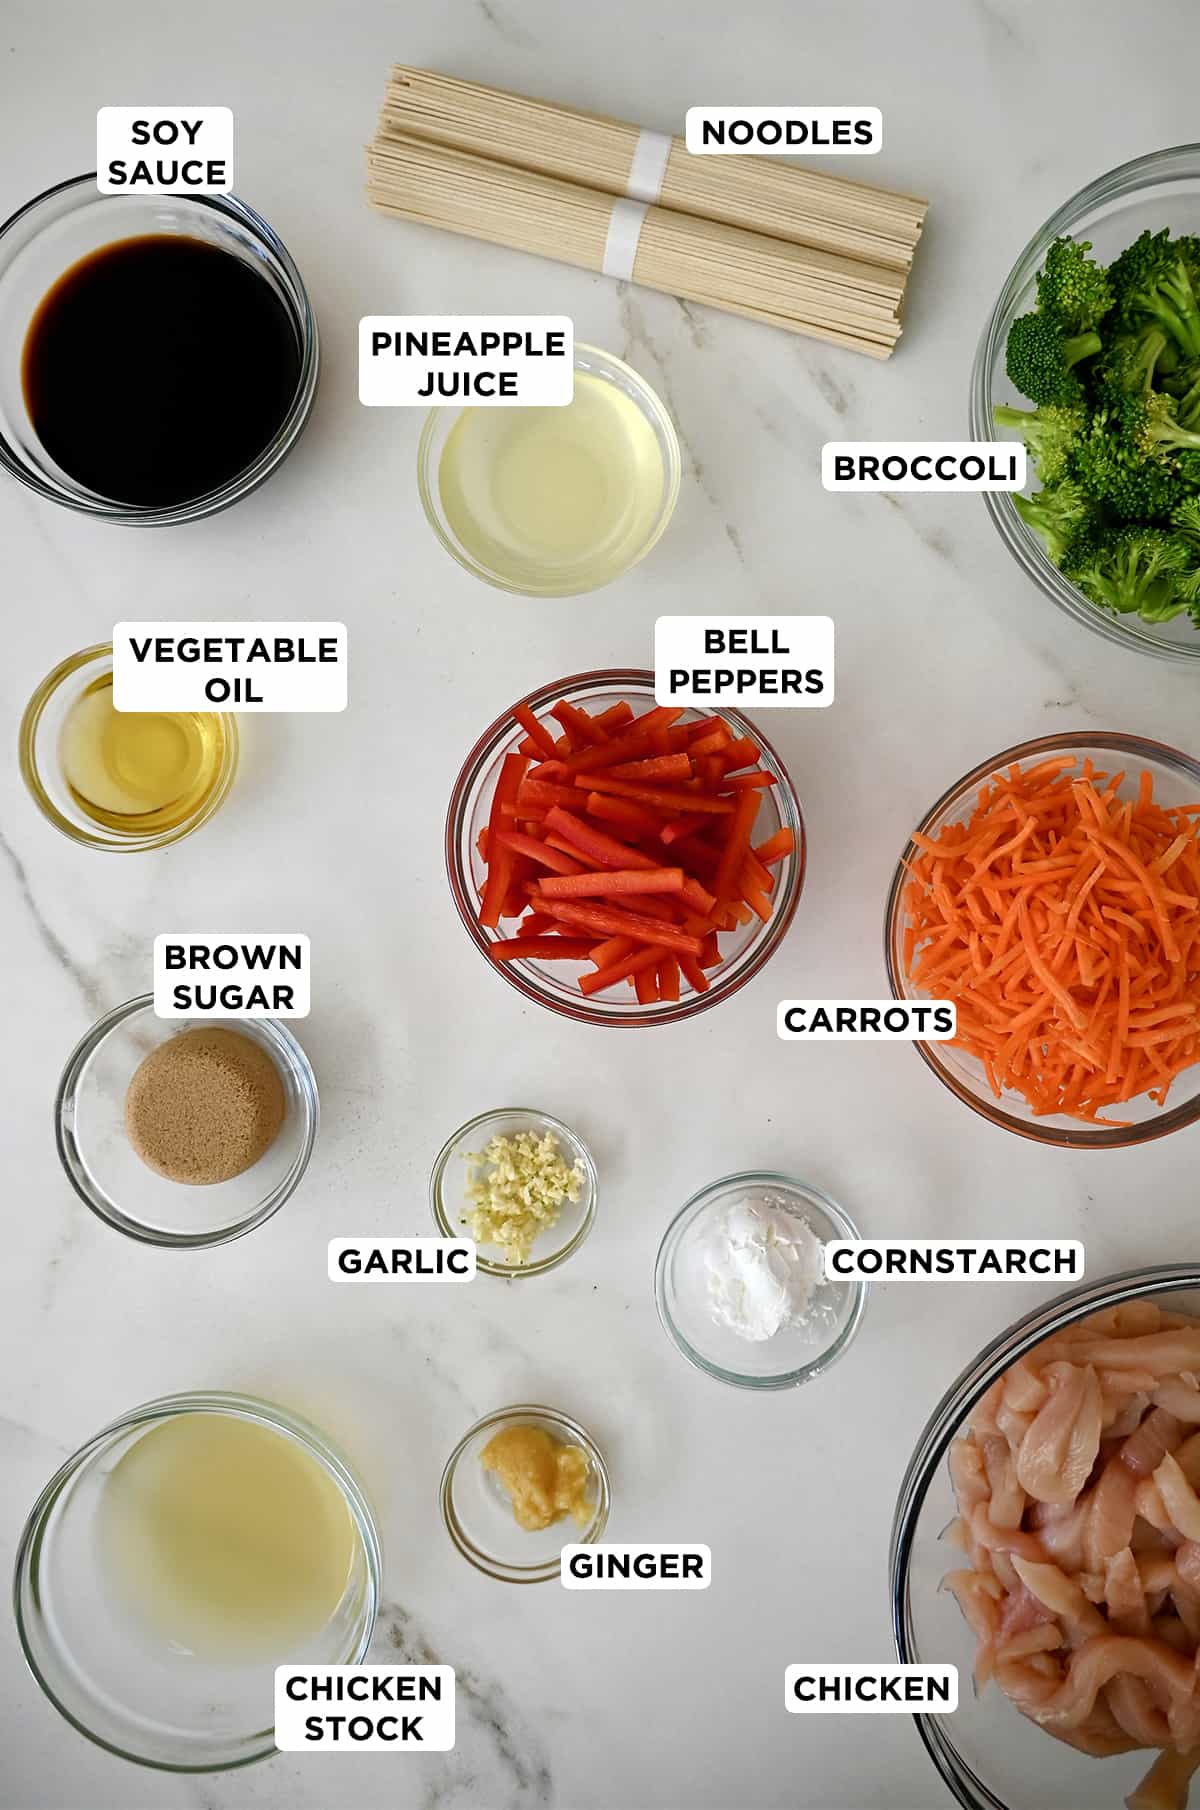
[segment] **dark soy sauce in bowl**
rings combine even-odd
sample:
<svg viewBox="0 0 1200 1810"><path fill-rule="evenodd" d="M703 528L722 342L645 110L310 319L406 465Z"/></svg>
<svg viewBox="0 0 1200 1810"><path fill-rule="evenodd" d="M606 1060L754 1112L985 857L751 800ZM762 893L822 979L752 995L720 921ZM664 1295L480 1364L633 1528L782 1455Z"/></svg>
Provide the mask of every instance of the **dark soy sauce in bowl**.
<svg viewBox="0 0 1200 1810"><path fill-rule="evenodd" d="M247 470L274 440L295 399L302 365L298 329L284 300L264 276L242 259L204 240L171 234L152 234L116 241L83 258L66 271L43 298L30 324L22 353L22 388L31 424L45 452L76 484L97 495L137 508L160 508L185 503L214 492Z"/></svg>

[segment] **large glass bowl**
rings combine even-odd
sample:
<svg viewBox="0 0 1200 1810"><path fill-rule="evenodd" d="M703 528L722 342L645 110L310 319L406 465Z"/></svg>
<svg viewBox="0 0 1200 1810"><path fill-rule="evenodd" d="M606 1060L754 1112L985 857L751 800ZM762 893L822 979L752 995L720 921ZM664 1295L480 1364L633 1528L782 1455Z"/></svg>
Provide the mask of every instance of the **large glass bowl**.
<svg viewBox="0 0 1200 1810"><path fill-rule="evenodd" d="M1006 280L979 343L971 376L970 429L972 439L990 440L1007 436L993 424L993 407L998 404L1032 407L1007 380L1004 349L1013 320L1035 306L1035 279L1052 241L1063 235L1092 242L1097 258L1108 264L1145 229L1156 231L1168 226L1174 234L1200 232L1200 144L1172 147L1135 159L1099 177L1058 209L1030 240ZM1200 661L1200 631L1186 615L1159 625L1102 610L1062 575L1047 556L1040 538L1022 522L1009 493L985 493L984 501L1005 545L1025 573L1063 612L1112 643L1179 663Z"/></svg>
<svg viewBox="0 0 1200 1810"><path fill-rule="evenodd" d="M1136 1097L1119 1108L1128 1125L1103 1127L1061 1115L1036 1116L1022 1095L1009 1091L995 1098L980 1061L949 1042L916 1042L915 1047L930 1069L955 1096L995 1125L1042 1143L1077 1149L1115 1148L1139 1144L1194 1123L1200 1116L1200 1063L1174 1077L1166 1109L1156 1106L1147 1095ZM1155 800L1169 806L1200 804L1200 762L1172 748L1134 736L1100 731L1047 737L1010 748L970 771L933 805L916 830L933 838L943 826L968 817L980 787L1002 768L1069 754L1081 762L1090 756L1098 769L1113 775L1125 771L1120 796L1135 795L1142 770L1152 774ZM913 1001L927 996L909 980L903 956L903 939L909 920L903 904L909 864L920 852L910 839L896 869L886 906L884 940L889 984L894 998Z"/></svg>
<svg viewBox="0 0 1200 1810"><path fill-rule="evenodd" d="M480 832L486 824L502 758L525 738L509 709L486 730L468 756L453 788L444 835L447 869L453 900L470 938L493 968L530 1000L583 1023L622 1026L674 1023L716 1005L746 984L764 966L787 932L802 890L805 867L805 837L800 805L783 763L757 727L735 710L722 707L719 713L738 737L749 736L761 748L760 765L775 776L776 784L765 789L754 840L763 841L782 826L792 829L796 851L775 866L774 910L768 923L752 916L751 923L721 937L722 963L709 972L709 991L697 994L682 978L680 1001L641 1004L622 987L589 998L580 992L575 979L589 964L558 961L519 960L496 962L487 954L489 942L514 935L513 921L506 920L498 933L486 929L478 922L478 903L487 871L476 848ZM567 677L528 695L523 701L538 715L561 698L599 713L624 700L639 714L655 706L653 673L639 669L613 669ZM698 719L703 712L687 710L680 721Z"/></svg>
<svg viewBox="0 0 1200 1810"><path fill-rule="evenodd" d="M239 1394L189 1393L145 1403L98 1432L51 1477L31 1511L16 1554L13 1604L21 1646L34 1677L54 1706L81 1734L122 1758L172 1772L195 1773L241 1766L274 1753L273 1688L275 1663L354 1664L365 1659L382 1591L382 1558L369 1501L347 1463L315 1428L280 1407ZM128 1613L98 1561L105 1487L115 1467L144 1434L192 1413L229 1415L269 1430L300 1447L336 1487L353 1525L354 1551L342 1597L324 1628L311 1632L296 1651L217 1658L194 1653L147 1628Z"/></svg>
<svg viewBox="0 0 1200 1810"><path fill-rule="evenodd" d="M947 1451L982 1395L1008 1369L1044 1339L1086 1315L1136 1299L1153 1299L1173 1310L1200 1316L1200 1266L1184 1264L1126 1271L1080 1287L1022 1318L988 1345L949 1388L921 1434L901 1486L894 1517L889 1566L893 1636L901 1663L953 1663L959 1668L959 1704L954 1716L915 1716L916 1727L942 1779L965 1810L1117 1810L1155 1757L1148 1751L1099 1760L1072 1749L1020 1715L994 1683L976 1695L971 1685L976 1642L942 1578L963 1560L941 1537L957 1512L947 1464Z"/></svg>
<svg viewBox="0 0 1200 1810"><path fill-rule="evenodd" d="M224 509L256 489L286 458L307 422L315 396L319 364L318 327L301 276L284 244L260 215L231 195L101 195L93 173L66 180L28 202L0 226L0 466L39 496L97 519L133 525L169 525L197 519ZM77 482L48 456L32 425L23 394L21 367L26 331L41 301L67 269L105 245L145 235L176 235L203 240L240 259L268 282L291 318L301 362L294 397L272 439L244 470L207 494L166 506L133 506L96 493Z"/></svg>

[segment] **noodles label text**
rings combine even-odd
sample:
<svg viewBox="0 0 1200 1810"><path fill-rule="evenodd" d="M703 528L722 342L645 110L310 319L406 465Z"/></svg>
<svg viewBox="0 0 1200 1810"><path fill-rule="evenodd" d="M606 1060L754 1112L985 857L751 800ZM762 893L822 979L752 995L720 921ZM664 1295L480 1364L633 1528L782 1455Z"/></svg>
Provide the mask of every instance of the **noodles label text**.
<svg viewBox="0 0 1200 1810"><path fill-rule="evenodd" d="M688 108L686 116L686 145L689 153L705 155L775 155L801 153L838 154L873 154L881 150L883 138L882 112L876 107L718 106Z"/></svg>
<svg viewBox="0 0 1200 1810"><path fill-rule="evenodd" d="M154 1014L162 1019L227 1018L303 1018L310 1012L310 941L308 935L296 933L195 933L160 933L153 941Z"/></svg>
<svg viewBox="0 0 1200 1810"><path fill-rule="evenodd" d="M737 702L758 707L823 707L832 703L834 692L834 623L828 616L663 616L655 623L655 700L659 706L695 705L710 710L716 704Z"/></svg>
<svg viewBox="0 0 1200 1810"><path fill-rule="evenodd" d="M957 491L968 493L1019 491L1026 485L1027 454L1024 445L1011 441L929 442L828 442L822 448L822 484L826 491L873 492L912 492Z"/></svg>
<svg viewBox="0 0 1200 1810"><path fill-rule="evenodd" d="M1082 1279L1084 1272L1084 1247L1080 1240L1039 1241L1030 1239L945 1241L922 1239L862 1240L834 1239L824 1245L824 1272L827 1281L850 1279L1032 1279L1062 1281Z"/></svg>
<svg viewBox="0 0 1200 1810"><path fill-rule="evenodd" d="M455 1674L452 1666L439 1664L398 1665L296 1664L276 1667L274 1697L276 1747L285 1752L448 1752L455 1745Z"/></svg>
<svg viewBox="0 0 1200 1810"><path fill-rule="evenodd" d="M367 316L359 323L359 400L370 407L423 406L457 400L476 406L566 406L574 396L574 349L572 320L558 316L429 316Z"/></svg>
<svg viewBox="0 0 1200 1810"><path fill-rule="evenodd" d="M233 184L233 112L227 107L147 107L107 106L97 110L97 187L102 194L218 194L231 192Z"/></svg>
<svg viewBox="0 0 1200 1810"><path fill-rule="evenodd" d="M890 1663L877 1665L850 1664L792 1665L785 1670L785 1707L792 1713L843 1714L874 1713L952 1713L958 1706L958 1677L955 1665Z"/></svg>

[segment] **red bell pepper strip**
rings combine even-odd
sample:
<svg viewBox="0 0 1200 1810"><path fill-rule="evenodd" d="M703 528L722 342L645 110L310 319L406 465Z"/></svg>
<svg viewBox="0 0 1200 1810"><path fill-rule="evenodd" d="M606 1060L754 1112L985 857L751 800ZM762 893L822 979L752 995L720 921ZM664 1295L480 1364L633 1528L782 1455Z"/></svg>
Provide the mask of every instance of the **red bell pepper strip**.
<svg viewBox="0 0 1200 1810"><path fill-rule="evenodd" d="M498 840L506 827L503 820L504 806L513 804L524 777L527 761L519 755L509 754L503 758L492 803L488 827L488 846L494 857L490 862L480 910L480 922L485 927L496 928L511 884L515 858L511 850L504 849Z"/></svg>
<svg viewBox="0 0 1200 1810"><path fill-rule="evenodd" d="M579 983L581 991L589 996L597 992L603 991L644 970L656 968L664 953L661 948L651 946L631 955L625 955L592 973L581 976Z"/></svg>
<svg viewBox="0 0 1200 1810"><path fill-rule="evenodd" d="M570 960L583 962L589 959L591 945L587 939L573 939L552 935L531 937L519 937L490 942L488 952L492 958L501 962L517 959Z"/></svg>
<svg viewBox="0 0 1200 1810"><path fill-rule="evenodd" d="M557 899L592 895L596 896L647 893L682 893L685 877L682 868L664 868L651 871L636 869L610 869L597 873L578 871L560 876L555 874L541 879L537 882L541 897Z"/></svg>
<svg viewBox="0 0 1200 1810"><path fill-rule="evenodd" d="M502 830L497 838L501 845L523 855L560 876L581 875L587 871L582 864L571 857L547 846L545 842L515 831Z"/></svg>
<svg viewBox="0 0 1200 1810"><path fill-rule="evenodd" d="M666 922L608 906L600 906L571 901L562 900L554 902L554 913L562 922L606 935L624 935L642 943L658 943L665 950L701 955L704 945L701 938L689 935Z"/></svg>

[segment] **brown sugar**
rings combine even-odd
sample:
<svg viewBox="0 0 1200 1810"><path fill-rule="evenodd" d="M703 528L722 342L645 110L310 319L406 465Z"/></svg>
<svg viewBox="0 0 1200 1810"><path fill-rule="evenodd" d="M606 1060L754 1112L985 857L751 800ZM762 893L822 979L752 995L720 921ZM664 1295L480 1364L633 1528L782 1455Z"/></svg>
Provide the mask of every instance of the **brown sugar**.
<svg viewBox="0 0 1200 1810"><path fill-rule="evenodd" d="M277 1067L265 1049L250 1037L231 1029L198 1027L168 1038L142 1061L130 1081L125 1102L125 1127L134 1150L148 1166L167 1179L188 1184L211 1184L229 1180L253 1166L273 1143L286 1113L284 1088Z"/></svg>

